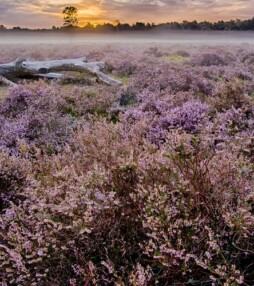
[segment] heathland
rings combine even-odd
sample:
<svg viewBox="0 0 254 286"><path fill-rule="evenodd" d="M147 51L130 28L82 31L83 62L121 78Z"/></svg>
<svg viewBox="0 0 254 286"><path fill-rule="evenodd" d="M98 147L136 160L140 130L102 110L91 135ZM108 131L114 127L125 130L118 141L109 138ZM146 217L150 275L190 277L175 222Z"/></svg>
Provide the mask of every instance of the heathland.
<svg viewBox="0 0 254 286"><path fill-rule="evenodd" d="M1 285L46 285L53 286L72 285L130 285L134 286L165 285L253 285L254 276L254 52L252 42L240 44L241 33L230 41L227 35L216 40L203 39L191 42L178 35L178 41L145 39L123 40L118 43L95 40L79 43L71 36L66 44L55 44L53 39L47 43L30 41L1 45L0 63L8 63L20 57L35 61L87 57L88 61L105 61L104 73L121 82L121 85L107 85L88 73L70 72L66 78L57 80L12 79L17 85L12 87L0 86L0 275Z"/></svg>

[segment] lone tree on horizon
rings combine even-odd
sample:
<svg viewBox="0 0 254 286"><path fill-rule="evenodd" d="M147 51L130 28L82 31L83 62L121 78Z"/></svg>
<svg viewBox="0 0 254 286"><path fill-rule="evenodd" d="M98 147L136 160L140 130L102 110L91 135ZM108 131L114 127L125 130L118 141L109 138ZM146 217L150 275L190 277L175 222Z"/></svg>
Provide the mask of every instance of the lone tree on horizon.
<svg viewBox="0 0 254 286"><path fill-rule="evenodd" d="M62 24L66 27L73 27L77 26L78 22L77 14L78 12L77 8L72 6L67 6L69 7L65 7L62 13L64 18L64 24Z"/></svg>

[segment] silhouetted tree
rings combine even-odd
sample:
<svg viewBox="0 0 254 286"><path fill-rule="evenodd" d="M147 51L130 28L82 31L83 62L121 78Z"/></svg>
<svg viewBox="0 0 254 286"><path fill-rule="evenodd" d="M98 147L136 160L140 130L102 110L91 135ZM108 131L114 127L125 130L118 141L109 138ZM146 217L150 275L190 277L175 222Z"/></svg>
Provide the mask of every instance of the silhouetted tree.
<svg viewBox="0 0 254 286"><path fill-rule="evenodd" d="M145 23L141 22L136 22L133 26L134 30L140 31L141 30L145 30L146 28L146 27Z"/></svg>
<svg viewBox="0 0 254 286"><path fill-rule="evenodd" d="M72 6L67 6L69 7L65 7L62 13L64 18L64 24L62 24L66 27L73 27L77 26L78 22L77 14L78 12L77 8Z"/></svg>
<svg viewBox="0 0 254 286"><path fill-rule="evenodd" d="M14 28L13 26L13 30L21 30L23 29L19 26L15 26Z"/></svg>
<svg viewBox="0 0 254 286"><path fill-rule="evenodd" d="M213 24L207 21L203 21L203 22L198 23L199 27L199 29L204 30L213 30Z"/></svg>

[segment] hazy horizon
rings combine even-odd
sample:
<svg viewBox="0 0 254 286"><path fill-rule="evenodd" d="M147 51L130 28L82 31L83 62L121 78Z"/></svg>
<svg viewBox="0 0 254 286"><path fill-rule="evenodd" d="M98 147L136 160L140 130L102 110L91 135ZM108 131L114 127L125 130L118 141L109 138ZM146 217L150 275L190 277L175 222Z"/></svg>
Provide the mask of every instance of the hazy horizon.
<svg viewBox="0 0 254 286"><path fill-rule="evenodd" d="M25 0L21 1L1 0L0 7L0 24L3 24L9 28L15 26L20 26L28 28L49 28L53 26L61 26L63 22L62 17L62 11L65 6L72 5L78 8L79 25L81 26L88 22L97 24L109 22L113 23L118 21L131 24L138 21L145 22L156 23L176 21L181 22L185 20L190 21L194 20L201 21L207 20L213 22L220 20L241 19L245 19L252 18L254 14L254 0L193 0L195 1L187 0L183 1L177 0L82 0L71 0L67 1L63 0L56 1L50 0Z"/></svg>

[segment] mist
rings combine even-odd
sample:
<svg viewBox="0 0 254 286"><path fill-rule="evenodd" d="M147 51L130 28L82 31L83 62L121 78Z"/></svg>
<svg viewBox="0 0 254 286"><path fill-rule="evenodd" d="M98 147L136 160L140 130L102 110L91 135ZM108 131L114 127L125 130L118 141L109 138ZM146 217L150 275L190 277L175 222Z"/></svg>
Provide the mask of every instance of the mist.
<svg viewBox="0 0 254 286"><path fill-rule="evenodd" d="M212 45L227 45L254 44L254 32L232 31L187 31L172 31L167 33L163 32L144 32L146 33L138 32L121 33L88 34L72 33L36 32L6 32L0 34L0 45L33 45L44 44L48 45L63 44L89 44L94 45L115 44L119 45L134 44L147 44L172 45L177 44Z"/></svg>

